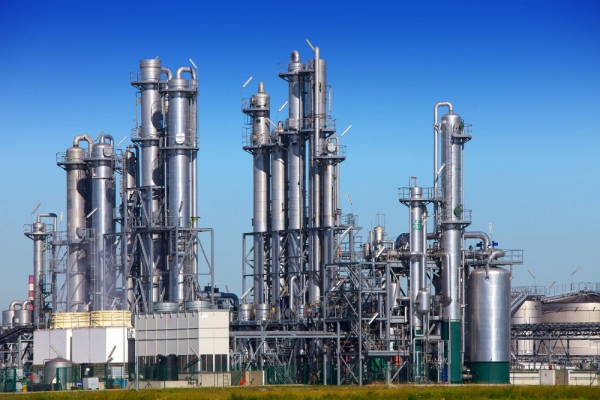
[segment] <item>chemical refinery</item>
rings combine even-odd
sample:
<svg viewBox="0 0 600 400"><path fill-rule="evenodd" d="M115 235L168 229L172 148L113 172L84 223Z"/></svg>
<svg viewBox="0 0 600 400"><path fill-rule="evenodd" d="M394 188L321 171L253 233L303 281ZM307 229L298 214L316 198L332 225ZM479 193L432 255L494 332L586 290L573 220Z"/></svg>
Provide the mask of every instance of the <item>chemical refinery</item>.
<svg viewBox="0 0 600 400"><path fill-rule="evenodd" d="M253 171L253 192L241 195L253 204L252 226L240 225L242 236L241 294L221 292L214 283L214 229L199 226L198 177L206 172L198 170L198 71L194 64L171 70L158 59L140 60L140 70L131 74L132 100L136 105L135 126L123 151L110 133L101 133L95 138L81 134L63 138L67 151L57 153L56 164L66 172L66 231L58 231L61 210L36 214L35 222L25 226L25 236L33 241L33 264L29 299L12 301L2 316L2 390L11 391L28 376L40 390L67 389L76 385L114 387L185 387L303 383L334 385L382 382L441 383L516 383L518 373L556 365L579 370L598 361L597 344L600 339L600 285L582 283L557 292L541 287L511 287L513 267L523 264L523 250L502 249L484 232L468 230L473 218L464 197L465 174L478 166L464 163L463 150L476 135L450 102L432 104L433 141L431 177L415 177L408 170L398 192L398 206L405 210L404 232L388 232L381 223L362 236L358 216L340 208L342 167L347 154L333 114L327 64L318 47L311 47L310 59L302 59L298 50L292 51L288 62L279 65L278 75L287 85L287 117L282 121L272 120L269 88L260 81L254 95L242 101L241 110L246 123L242 130L243 148Z"/></svg>

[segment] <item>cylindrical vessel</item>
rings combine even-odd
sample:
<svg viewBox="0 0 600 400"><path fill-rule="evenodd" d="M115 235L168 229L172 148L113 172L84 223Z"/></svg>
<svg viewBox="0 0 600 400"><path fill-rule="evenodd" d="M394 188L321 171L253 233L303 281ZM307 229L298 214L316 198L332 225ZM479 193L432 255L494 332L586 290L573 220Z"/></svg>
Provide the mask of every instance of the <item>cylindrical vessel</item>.
<svg viewBox="0 0 600 400"><path fill-rule="evenodd" d="M270 304L257 304L255 307L255 315L256 321L265 321L269 319L270 313Z"/></svg>
<svg viewBox="0 0 600 400"><path fill-rule="evenodd" d="M14 309L10 309L2 312L2 324L3 326L8 328L12 328L13 320L15 314L15 310Z"/></svg>
<svg viewBox="0 0 600 400"><path fill-rule="evenodd" d="M254 312L254 305L252 304L241 304L240 306L239 313L239 317L240 321L246 322L251 321L253 320Z"/></svg>
<svg viewBox="0 0 600 400"><path fill-rule="evenodd" d="M67 288L66 309L71 312L84 311L89 300L89 266L87 260L87 247L83 242L86 235L86 216L91 210L91 201L88 201L89 195L87 191L91 189L85 150L78 145L79 139L88 141L91 150L92 140L88 137L82 136L75 138L74 147L67 149L64 162L58 163L66 169L66 184L67 210L66 214L68 251L67 264Z"/></svg>
<svg viewBox="0 0 600 400"><path fill-rule="evenodd" d="M382 226L378 225L374 228L374 242L379 243L383 241L384 237L384 229Z"/></svg>
<svg viewBox="0 0 600 400"><path fill-rule="evenodd" d="M143 199L143 211L141 215L143 226L152 227L162 225L161 216L160 203L163 190L159 190L164 184L163 163L159 148L160 139L164 132L163 104L160 92L160 78L162 72L167 72L167 77L171 76L170 70L162 67L159 59L140 60L140 82L138 82L141 94L141 118L140 137L141 153L140 157L141 171L141 184ZM160 235L149 231L144 234L144 243L148 260L142 273L146 278L145 289L148 300L151 304L159 300L159 286L162 270L160 263L165 257Z"/></svg>
<svg viewBox="0 0 600 400"><path fill-rule="evenodd" d="M271 151L271 228L270 230L274 232L271 237L272 255L272 267L273 281L271 299L271 303L279 308L280 292L280 287L285 285L285 281L280 278L282 267L286 258L285 249L282 245L282 236L279 232L285 229L285 221L286 217L285 206L285 191L286 187L285 183L286 159L284 144L284 137L278 134L284 129L280 123L278 129L272 129L272 133L271 141L274 145Z"/></svg>
<svg viewBox="0 0 600 400"><path fill-rule="evenodd" d="M210 301L208 300L197 300L195 301L187 301L185 304L185 310L188 311L198 311L210 309Z"/></svg>
<svg viewBox="0 0 600 400"><path fill-rule="evenodd" d="M441 228L442 232L441 249L445 253L442 259L442 292L444 297L442 339L448 341L449 379L451 383L462 383L461 366L461 322L459 294L459 269L461 264L462 216L462 142L454 137L462 133L461 117L457 114L449 113L442 117L441 131L442 135L442 164L444 168L441 175L442 179L442 197Z"/></svg>
<svg viewBox="0 0 600 400"><path fill-rule="evenodd" d="M173 354L166 356L159 356L158 367L158 379L164 381L174 381L178 380L178 356Z"/></svg>
<svg viewBox="0 0 600 400"><path fill-rule="evenodd" d="M542 302L539 300L525 300L523 303L515 313L512 319L512 324L537 324L542 323ZM535 341L532 339L528 339L524 340L514 340L513 348L517 355L533 355L534 351Z"/></svg>
<svg viewBox="0 0 600 400"><path fill-rule="evenodd" d="M262 146L269 143L270 133L268 118L270 117L270 96L264 90L264 84L260 82L258 88L258 93L254 94L250 101L252 111L252 137L254 172L253 177L254 181L253 196L254 205L253 214L254 249L254 304L258 307L267 301L265 281L265 275L264 236L261 234L268 231L269 200L269 188L270 162L268 150Z"/></svg>
<svg viewBox="0 0 600 400"><path fill-rule="evenodd" d="M470 274L471 286L471 314L470 318L471 336L471 370L474 382L479 383L497 383L506 384L510 383L509 377L510 361L510 272L504 269L491 267L488 274L484 268L474 269Z"/></svg>
<svg viewBox="0 0 600 400"><path fill-rule="evenodd" d="M179 308L179 303L175 302L157 302L153 304L153 308L154 312L159 313L165 313L178 312L180 307Z"/></svg>
<svg viewBox="0 0 600 400"><path fill-rule="evenodd" d="M424 271L424 265L423 222L423 206L420 200L414 200L410 202L410 237L409 235L411 257L410 260L410 272L411 276L410 283L410 293L413 317L413 326L417 329L421 329L422 325L422 316L417 312L417 308L415 303L419 301L418 297L419 291L422 287L422 274ZM422 188L417 186L412 186L410 189L410 195L411 199L422 199Z"/></svg>
<svg viewBox="0 0 600 400"><path fill-rule="evenodd" d="M92 171L92 226L96 231L95 252L92 263L93 295L93 310L100 310L111 309L115 303L116 293L116 266L114 262L113 251L116 230L114 221L116 200L115 181L113 162L114 155L113 140L110 135L102 135L98 143L94 144L91 157Z"/></svg>
<svg viewBox="0 0 600 400"><path fill-rule="evenodd" d="M38 222L32 225L32 237L34 245L33 260L34 267L33 284L34 290L33 309L34 323L37 327L40 321L40 319L42 304L42 298L41 287L43 268L44 256L43 258L44 246L44 237L46 229L46 224L44 223Z"/></svg>
<svg viewBox="0 0 600 400"><path fill-rule="evenodd" d="M417 300L418 304L417 311L420 314L425 314L429 313L430 309L431 297L429 291L425 289L422 289L418 291Z"/></svg>
<svg viewBox="0 0 600 400"><path fill-rule="evenodd" d="M540 322L546 324L553 324L557 323L568 324L596 324L600 323L600 303L593 300L595 296L588 294L582 294L580 295L575 295L570 298L565 298L553 301L548 301L544 302L544 307ZM550 340L549 345L555 357L576 356L585 356L591 358L597 355L597 342L599 338L596 336L588 338L590 340ZM539 345L543 345L538 341Z"/></svg>
<svg viewBox="0 0 600 400"><path fill-rule="evenodd" d="M461 117L457 114L447 114L442 117L442 162L445 166L442 175L443 204L442 211L442 249L450 256L443 261L444 265L445 297L444 320L451 321L460 321L460 305L458 299L459 275L458 271L461 263L461 225L451 223L462 221L463 208L462 203L462 153L461 142L455 139L454 135L461 134Z"/></svg>
<svg viewBox="0 0 600 400"><path fill-rule="evenodd" d="M45 383L48 384L55 383L59 383L60 380L65 378L64 376L58 377L57 374L59 368L69 368L73 366L73 363L70 361L60 357L58 357L46 363L44 367L44 375Z"/></svg>
<svg viewBox="0 0 600 400"><path fill-rule="evenodd" d="M191 165L192 145L195 140L192 136L190 124L190 98L194 95L189 89L189 80L180 78L179 73L177 77L168 81L169 104L167 134L167 207L168 211L167 225L172 228L177 227L190 227L192 212L192 170ZM169 258L170 262L168 299L172 302L182 302L184 298L184 276L193 272L193 260L186 258L185 249L188 238L186 232L179 232L178 237L174 239L177 243L170 250Z"/></svg>
<svg viewBox="0 0 600 400"><path fill-rule="evenodd" d="M300 63L300 57L298 51L294 50L291 55L289 64L288 65L288 72L293 73L293 74L288 75L289 89L289 103L288 107L289 111L289 116L287 125L290 130L298 130L300 126L300 121L303 117L303 93L305 88L303 80L302 80L297 72L305 68L304 64Z"/></svg>
<svg viewBox="0 0 600 400"><path fill-rule="evenodd" d="M13 324L13 326L21 326L30 325L32 322L32 311L27 308L22 308L14 311Z"/></svg>

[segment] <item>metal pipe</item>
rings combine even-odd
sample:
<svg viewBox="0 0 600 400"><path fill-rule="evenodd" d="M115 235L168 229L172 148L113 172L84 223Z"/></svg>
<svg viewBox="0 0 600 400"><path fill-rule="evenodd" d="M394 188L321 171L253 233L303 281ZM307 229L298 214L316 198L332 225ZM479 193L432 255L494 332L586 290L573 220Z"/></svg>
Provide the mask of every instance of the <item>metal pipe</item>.
<svg viewBox="0 0 600 400"><path fill-rule="evenodd" d="M193 68L189 67L181 67L177 69L176 74L176 79L182 79L182 73L186 72L191 74L192 79L195 80L197 79L195 70Z"/></svg>
<svg viewBox="0 0 600 400"><path fill-rule="evenodd" d="M160 72L162 74L166 74L167 78L167 80L171 80L172 78L172 73L170 69L165 67L161 67Z"/></svg>
<svg viewBox="0 0 600 400"><path fill-rule="evenodd" d="M16 306L19 305L21 308L21 310L23 306L23 302L21 301L15 300L10 303L9 308L10 311L14 311Z"/></svg>
<svg viewBox="0 0 600 400"><path fill-rule="evenodd" d="M471 231L469 232L464 232L463 235L463 239L481 239L483 242L483 249L488 249L490 245L490 239L488 235L484 232L480 231Z"/></svg>
<svg viewBox="0 0 600 400"><path fill-rule="evenodd" d="M86 141L88 144L88 153L91 153L91 150L93 145L93 141L91 137L85 134L83 135L79 135L75 137L73 143L73 147L79 147L79 143L82 141Z"/></svg>
<svg viewBox="0 0 600 400"><path fill-rule="evenodd" d="M52 218L53 220L53 227L54 231L57 231L57 215L54 213L45 213L43 214L38 214L37 219L37 223L41 223L41 218Z"/></svg>

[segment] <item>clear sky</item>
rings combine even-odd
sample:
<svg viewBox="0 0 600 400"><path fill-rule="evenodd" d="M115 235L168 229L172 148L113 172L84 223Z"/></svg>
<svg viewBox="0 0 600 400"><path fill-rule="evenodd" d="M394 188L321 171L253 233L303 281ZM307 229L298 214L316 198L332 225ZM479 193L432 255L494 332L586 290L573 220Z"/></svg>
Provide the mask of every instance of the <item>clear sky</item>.
<svg viewBox="0 0 600 400"><path fill-rule="evenodd" d="M408 210L398 203L398 187L408 186L409 176L418 176L420 186L432 187L432 117L434 103L448 100L473 129L473 139L465 148L465 207L473 210L473 224L468 230L487 230L493 222L493 238L505 249L525 249L525 266L515 268L513 285L534 285L528 267L536 276L538 285L569 283L572 271L581 266L573 281L600 281L598 254L594 242L600 222L600 134L599 109L600 84L600 3L593 1L233 1L224 2L88 1L6 1L0 12L0 75L3 79L0 100L0 176L2 220L0 227L0 309L6 309L10 301L27 297L27 276L32 273L32 243L22 233L37 202L42 204L38 212L65 212L65 172L55 164L55 155L71 146L74 136L86 133L94 138L101 129L119 140L134 128L135 90L129 83L129 72L139 70L139 60L159 56L167 68L187 66L191 57L199 67L199 127L201 146L199 157L199 207L202 226L216 229L216 283L239 293L241 286L241 235L252 230L252 157L242 150L241 134L244 118L240 111L240 87L251 75L255 78L242 94L249 98L261 80L272 97L272 120L278 119L276 110L287 98L287 84L276 76L278 63L288 61L291 50L298 49L302 59L313 58L305 38L321 48L321 56L328 61L328 80L333 88L333 115L340 131L352 123L353 128L342 138L348 154L341 173L344 212L358 213L364 236L377 222L377 213L385 214L386 231L391 238L408 230ZM343 195L351 195L352 209Z"/></svg>

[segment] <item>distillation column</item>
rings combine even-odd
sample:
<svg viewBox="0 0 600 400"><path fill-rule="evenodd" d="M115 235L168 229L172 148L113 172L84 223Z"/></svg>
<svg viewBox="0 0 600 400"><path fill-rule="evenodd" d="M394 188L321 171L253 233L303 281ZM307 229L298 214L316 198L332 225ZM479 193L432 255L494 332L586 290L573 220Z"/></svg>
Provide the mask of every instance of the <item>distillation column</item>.
<svg viewBox="0 0 600 400"><path fill-rule="evenodd" d="M34 247L33 256L34 295L33 304L33 323L37 328L43 320L44 308L42 294L43 269L44 259L45 241L47 237L52 235L52 232L47 231L47 225L41 222L41 218L46 217L53 218L53 231L56 232L57 228L57 216L53 213L48 214L39 214L37 217L37 222L31 226L31 232L26 232L25 235L33 240Z"/></svg>
<svg viewBox="0 0 600 400"><path fill-rule="evenodd" d="M304 100L305 84L299 72L304 69L305 65L301 63L298 51L294 50L291 55L288 66L289 98L289 117L287 121L288 130L294 132L289 137L287 154L288 174L288 230L297 230L299 233L293 233L290 238L287 255L289 259L288 266L288 279L289 307L292 312L296 311L295 299L298 293L299 275L302 266L301 241L300 231L303 227L304 221L304 161L305 147L304 140L299 131L303 123Z"/></svg>
<svg viewBox="0 0 600 400"><path fill-rule="evenodd" d="M82 141L87 141L90 154L93 144L92 139L86 135L81 135L74 138L73 147L67 149L65 157L58 165L65 168L67 177L66 188L67 210L66 214L67 228L66 237L68 245L67 270L66 284L67 288L66 305L66 312L82 312L87 311L89 298L89 286L90 276L89 265L87 261L86 230L86 216L91 210L91 199L88 198L91 190L87 164L85 160L86 156L85 150L78 145Z"/></svg>
<svg viewBox="0 0 600 400"><path fill-rule="evenodd" d="M254 255L254 302L257 320L265 318L264 312L268 309L267 302L266 267L264 233L268 231L269 199L269 174L270 168L269 151L265 145L269 144L270 132L268 118L270 118L270 97L264 90L264 84L260 82L258 88L258 93L254 94L250 101L250 105L252 120L252 127L251 144L254 148L253 153L254 170L253 177L254 182L253 209Z"/></svg>
<svg viewBox="0 0 600 400"><path fill-rule="evenodd" d="M192 204L196 197L192 193L192 160L196 140L195 135L195 120L196 113L191 111L195 105L195 101L190 101L198 95L195 86L196 78L194 70L188 67L182 67L177 70L176 77L167 81L169 98L167 133L167 189L167 226L171 228L189 228L192 220L194 208ZM195 273L195 258L189 244L193 242L189 231L182 231L175 229L175 237L171 240L169 253L170 257L169 285L168 300L173 303L182 303L185 299L184 276ZM183 71L191 74L192 81L182 78Z"/></svg>
<svg viewBox="0 0 600 400"><path fill-rule="evenodd" d="M116 198L114 164L113 160L114 156L113 138L109 135L102 134L98 143L93 145L90 161L92 168L92 225L96 232L96 245L92 263L93 269L92 273L93 285L93 309L97 311L114 309L116 297L116 263L113 250L116 230L114 221Z"/></svg>
<svg viewBox="0 0 600 400"><path fill-rule="evenodd" d="M271 238L272 248L272 266L273 270L272 289L272 303L275 307L279 316L280 304L280 288L285 285L285 281L281 283L281 266L285 264L285 249L281 247L282 239L281 233L285 228L285 195L286 151L282 142L283 136L279 135L283 130L283 126L280 122L278 128L272 130L271 140L273 145L271 153L271 225L272 236Z"/></svg>
<svg viewBox="0 0 600 400"><path fill-rule="evenodd" d="M136 140L141 142L141 186L143 191L142 198L142 225L147 229L144 233L144 249L142 256L143 261L139 273L145 280L145 296L150 309L154 303L159 301L159 284L162 272L161 264L164 263L163 250L160 234L152 229L160 224L160 205L161 195L160 190L163 186L162 167L162 161L159 155L159 142L163 129L163 106L161 96L159 92L159 81L162 72L166 72L169 79L172 73L167 69L162 67L159 59L140 60L140 81L131 84L140 88L141 98L141 131Z"/></svg>
<svg viewBox="0 0 600 400"><path fill-rule="evenodd" d="M463 124L459 115L453 113L450 107L450 112L442 117L441 129L442 143L442 164L444 168L442 172L442 194L443 198L440 221L441 225L441 249L445 253L442 259L442 272L444 303L443 312L442 339L447 341L447 358L449 366L449 383L458 383L462 382L461 375L461 311L459 293L459 269L461 265L461 244L463 211L462 198L462 140L458 137L462 136Z"/></svg>
<svg viewBox="0 0 600 400"><path fill-rule="evenodd" d="M323 235L318 230L330 221L322 221L322 214L323 168L316 159L323 153L325 138L322 129L325 125L326 61L320 59L320 49L315 47L315 58L312 62L314 71L311 93L311 105L309 117L311 117L313 130L309 138L309 191L310 195L309 210L309 217L310 239L309 243L310 247L309 254L310 259L309 268L309 303L312 305L321 304L322 278L321 263L329 258L328 253L332 251L325 246L322 254Z"/></svg>
<svg viewBox="0 0 600 400"><path fill-rule="evenodd" d="M415 186L410 186L410 240L409 244L410 248L410 301L412 321L412 330L413 344L412 348L414 373L417 380L421 379L423 373L422 369L423 357L423 314L427 313L429 309L429 294L426 288L426 277L425 258L426 244L424 232L426 232L426 226L424 223L424 216L426 209L421 199L423 191L421 187L416 186L416 177L415 179Z"/></svg>

